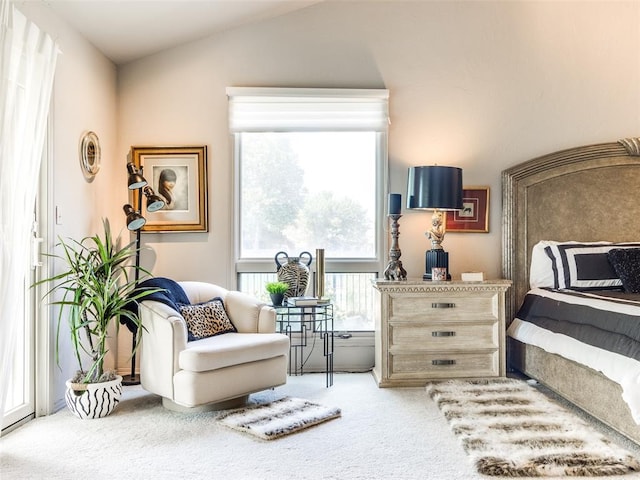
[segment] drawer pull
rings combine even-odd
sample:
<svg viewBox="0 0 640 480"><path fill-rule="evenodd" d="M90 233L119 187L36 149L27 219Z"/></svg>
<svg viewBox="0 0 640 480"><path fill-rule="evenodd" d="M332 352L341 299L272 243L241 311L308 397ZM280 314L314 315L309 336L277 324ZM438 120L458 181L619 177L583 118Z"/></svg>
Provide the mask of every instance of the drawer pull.
<svg viewBox="0 0 640 480"><path fill-rule="evenodd" d="M433 308L455 308L455 303L432 303L431 306Z"/></svg>
<svg viewBox="0 0 640 480"><path fill-rule="evenodd" d="M451 337L456 336L456 332L454 331L432 331L432 337Z"/></svg>
<svg viewBox="0 0 640 480"><path fill-rule="evenodd" d="M435 366L441 366L454 365L456 364L456 360L438 359L434 359L436 360L432 360L432 365Z"/></svg>

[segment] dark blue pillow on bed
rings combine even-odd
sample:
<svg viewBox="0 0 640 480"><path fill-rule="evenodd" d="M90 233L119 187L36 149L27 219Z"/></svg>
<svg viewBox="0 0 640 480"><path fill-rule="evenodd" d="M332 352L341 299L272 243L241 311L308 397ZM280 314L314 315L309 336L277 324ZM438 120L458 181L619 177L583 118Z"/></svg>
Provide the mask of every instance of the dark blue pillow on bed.
<svg viewBox="0 0 640 480"><path fill-rule="evenodd" d="M640 248L628 248L624 249L613 249L608 252L608 259L615 271L621 280L625 291L629 293L640 293Z"/></svg>
<svg viewBox="0 0 640 480"><path fill-rule="evenodd" d="M615 248L622 248L622 244L614 244L606 242L594 243L587 243L570 242L546 246L545 252L551 260L554 279L554 288L571 289L580 291L597 290L622 290L622 281L616 273L608 260L608 252ZM640 244L623 244L630 247L640 247Z"/></svg>

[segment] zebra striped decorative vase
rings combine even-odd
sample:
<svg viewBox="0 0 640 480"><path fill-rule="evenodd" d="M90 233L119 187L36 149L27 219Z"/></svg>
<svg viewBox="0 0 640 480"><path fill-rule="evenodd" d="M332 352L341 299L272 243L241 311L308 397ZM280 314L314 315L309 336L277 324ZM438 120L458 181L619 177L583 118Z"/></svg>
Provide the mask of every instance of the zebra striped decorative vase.
<svg viewBox="0 0 640 480"><path fill-rule="evenodd" d="M111 381L99 383L81 384L66 382L67 389L65 395L65 401L68 407L74 415L81 419L88 419L101 418L110 414L119 402L122 392L122 376L117 376L117 378Z"/></svg>
<svg viewBox="0 0 640 480"><path fill-rule="evenodd" d="M312 261L312 257L310 253L305 251L301 252L298 257L289 257L286 252L282 251L275 254L275 262L277 266L277 277L278 281L289 284L289 289L284 293L284 298L297 297L304 296L308 287L309 277L309 267ZM303 256L308 256L308 261L305 265L301 260ZM286 263L280 261L278 257L286 256Z"/></svg>

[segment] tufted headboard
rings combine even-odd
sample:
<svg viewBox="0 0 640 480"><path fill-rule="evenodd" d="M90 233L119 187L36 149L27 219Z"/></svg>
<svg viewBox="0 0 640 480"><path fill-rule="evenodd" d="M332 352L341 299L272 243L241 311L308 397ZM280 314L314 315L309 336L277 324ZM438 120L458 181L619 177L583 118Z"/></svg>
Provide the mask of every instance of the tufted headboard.
<svg viewBox="0 0 640 480"><path fill-rule="evenodd" d="M573 148L553 153L524 162L502 172L503 216L502 276L513 281L512 287L508 292L506 309L507 323L511 321L529 289L529 271L532 247L540 240L577 241L640 241L640 137L613 142Z"/></svg>

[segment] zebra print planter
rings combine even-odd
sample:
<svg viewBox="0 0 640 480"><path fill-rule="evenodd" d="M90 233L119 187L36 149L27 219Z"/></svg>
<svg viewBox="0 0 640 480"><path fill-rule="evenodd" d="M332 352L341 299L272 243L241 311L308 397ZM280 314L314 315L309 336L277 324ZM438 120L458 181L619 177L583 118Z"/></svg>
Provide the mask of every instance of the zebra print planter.
<svg viewBox="0 0 640 480"><path fill-rule="evenodd" d="M101 418L110 414L119 402L122 392L122 377L118 375L116 379L108 382L88 384L73 384L69 381L66 382L65 402L74 415L81 419L88 419Z"/></svg>

